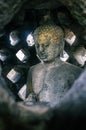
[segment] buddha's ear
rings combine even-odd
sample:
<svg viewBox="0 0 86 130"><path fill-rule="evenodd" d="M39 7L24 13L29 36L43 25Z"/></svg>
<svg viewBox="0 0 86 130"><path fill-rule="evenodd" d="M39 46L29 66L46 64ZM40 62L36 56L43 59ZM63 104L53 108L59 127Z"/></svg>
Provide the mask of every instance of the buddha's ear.
<svg viewBox="0 0 86 130"><path fill-rule="evenodd" d="M63 57L64 45L65 47L65 43L64 40L60 47L60 56Z"/></svg>
<svg viewBox="0 0 86 130"><path fill-rule="evenodd" d="M63 50L60 54L60 57L63 57Z"/></svg>

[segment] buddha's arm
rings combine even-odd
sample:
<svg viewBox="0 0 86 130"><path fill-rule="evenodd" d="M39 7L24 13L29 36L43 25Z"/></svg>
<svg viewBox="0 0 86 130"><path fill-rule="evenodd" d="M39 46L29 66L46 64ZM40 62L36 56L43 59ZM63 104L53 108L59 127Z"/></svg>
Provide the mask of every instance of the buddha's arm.
<svg viewBox="0 0 86 130"><path fill-rule="evenodd" d="M33 92L32 81L32 75L31 70L33 69L30 69L28 73L27 82L26 97L29 95L29 94Z"/></svg>
<svg viewBox="0 0 86 130"><path fill-rule="evenodd" d="M26 101L31 102L37 101L36 100L36 94L34 92L32 84L32 68L31 68L28 73L27 82L26 96Z"/></svg>

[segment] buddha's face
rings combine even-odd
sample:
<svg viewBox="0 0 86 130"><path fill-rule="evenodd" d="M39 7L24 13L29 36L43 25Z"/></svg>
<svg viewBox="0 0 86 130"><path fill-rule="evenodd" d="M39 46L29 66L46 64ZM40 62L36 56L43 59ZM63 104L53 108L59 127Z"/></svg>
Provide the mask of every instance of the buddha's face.
<svg viewBox="0 0 86 130"><path fill-rule="evenodd" d="M60 57L60 54L63 49L64 42L63 39L63 34L62 30L58 27L57 29L56 26L52 27L53 26L48 26L43 28L42 28L41 32L40 30L36 30L34 38L35 42L36 51L39 58L44 62L49 62L54 61L56 57ZM58 35L61 37L56 36ZM59 29L58 31L56 30ZM60 35L58 34L61 33Z"/></svg>

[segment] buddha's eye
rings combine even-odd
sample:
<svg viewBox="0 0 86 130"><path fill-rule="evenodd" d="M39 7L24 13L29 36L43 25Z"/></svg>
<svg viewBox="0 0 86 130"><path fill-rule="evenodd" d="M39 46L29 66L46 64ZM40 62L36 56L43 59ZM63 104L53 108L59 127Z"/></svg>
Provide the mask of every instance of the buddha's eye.
<svg viewBox="0 0 86 130"><path fill-rule="evenodd" d="M45 47L48 47L49 45L50 44L45 44Z"/></svg>

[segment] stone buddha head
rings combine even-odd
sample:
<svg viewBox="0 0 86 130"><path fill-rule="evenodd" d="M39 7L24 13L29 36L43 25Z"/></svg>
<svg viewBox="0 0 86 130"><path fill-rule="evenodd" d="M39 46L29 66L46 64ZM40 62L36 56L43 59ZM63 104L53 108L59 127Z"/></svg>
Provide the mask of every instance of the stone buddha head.
<svg viewBox="0 0 86 130"><path fill-rule="evenodd" d="M64 35L63 31L59 26L53 25L45 25L38 27L34 32L34 38L35 44L37 55L41 61L46 62L51 62L55 60L55 58L60 58L60 55L63 51L64 47Z"/></svg>

